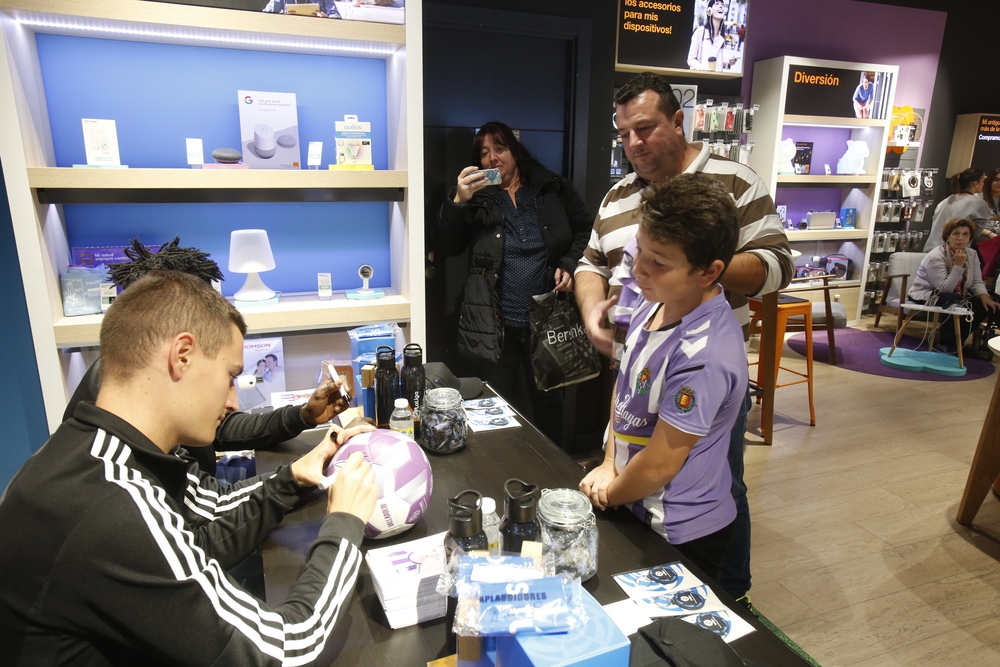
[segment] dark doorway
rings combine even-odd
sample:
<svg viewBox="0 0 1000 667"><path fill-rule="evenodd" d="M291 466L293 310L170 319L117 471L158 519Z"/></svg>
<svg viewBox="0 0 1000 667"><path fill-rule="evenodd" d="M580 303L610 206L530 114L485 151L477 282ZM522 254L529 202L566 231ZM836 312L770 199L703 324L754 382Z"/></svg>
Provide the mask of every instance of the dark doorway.
<svg viewBox="0 0 1000 667"><path fill-rule="evenodd" d="M439 206L462 168L471 164L471 144L477 128L489 120L499 120L519 131L521 141L545 167L572 180L582 195L586 183L587 127L590 70L589 21L496 10L428 3L424 5L424 141L426 249L427 360L443 361L458 375L476 375L475 364L457 354L455 346L459 303L467 274L466 256L446 258L436 251L435 224Z"/></svg>

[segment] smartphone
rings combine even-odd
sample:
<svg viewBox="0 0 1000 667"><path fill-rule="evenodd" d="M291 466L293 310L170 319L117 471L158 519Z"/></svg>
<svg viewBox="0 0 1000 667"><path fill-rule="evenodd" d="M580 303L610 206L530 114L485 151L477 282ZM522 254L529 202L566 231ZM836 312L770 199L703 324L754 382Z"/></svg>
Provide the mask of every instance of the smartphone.
<svg viewBox="0 0 1000 667"><path fill-rule="evenodd" d="M475 171L470 173L471 176L485 175L488 184L493 185L499 185L501 182L500 169L494 168L492 169L487 169Z"/></svg>

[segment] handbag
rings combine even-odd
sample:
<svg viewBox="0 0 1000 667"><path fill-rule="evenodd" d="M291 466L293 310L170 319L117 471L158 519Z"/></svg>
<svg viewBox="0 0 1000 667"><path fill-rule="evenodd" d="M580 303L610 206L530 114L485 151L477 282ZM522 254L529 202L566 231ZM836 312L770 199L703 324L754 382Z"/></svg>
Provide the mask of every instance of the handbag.
<svg viewBox="0 0 1000 667"><path fill-rule="evenodd" d="M597 376L601 369L600 355L587 336L574 296L570 293L554 291L533 296L529 306L530 344L532 370L537 387L545 391L585 381Z"/></svg>
<svg viewBox="0 0 1000 667"><path fill-rule="evenodd" d="M979 242L977 246L979 252L983 260L982 269L981 273L984 278L993 276L998 270L1000 262L1000 235L987 240Z"/></svg>

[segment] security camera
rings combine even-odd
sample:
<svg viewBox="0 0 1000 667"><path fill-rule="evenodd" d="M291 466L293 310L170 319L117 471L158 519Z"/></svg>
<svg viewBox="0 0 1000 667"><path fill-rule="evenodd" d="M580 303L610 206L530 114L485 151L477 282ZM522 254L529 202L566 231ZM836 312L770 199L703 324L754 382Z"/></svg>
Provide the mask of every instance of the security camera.
<svg viewBox="0 0 1000 667"><path fill-rule="evenodd" d="M364 264L359 267L358 272L359 277L361 277L363 281L363 286L360 290L364 292L370 291L369 281L375 273L371 265Z"/></svg>

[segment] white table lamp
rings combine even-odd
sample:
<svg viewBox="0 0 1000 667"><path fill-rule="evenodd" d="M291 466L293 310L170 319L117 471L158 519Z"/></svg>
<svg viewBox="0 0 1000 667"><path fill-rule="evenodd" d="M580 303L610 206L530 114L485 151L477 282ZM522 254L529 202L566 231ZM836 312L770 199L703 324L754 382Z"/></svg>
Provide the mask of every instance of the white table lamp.
<svg viewBox="0 0 1000 667"><path fill-rule="evenodd" d="M275 265L266 230L258 229L248 229L231 232L231 241L229 263L229 271L233 273L246 273L247 277L244 285L234 296L236 300L254 302L266 301L275 297L276 293L265 285L259 276L259 272L273 270Z"/></svg>

